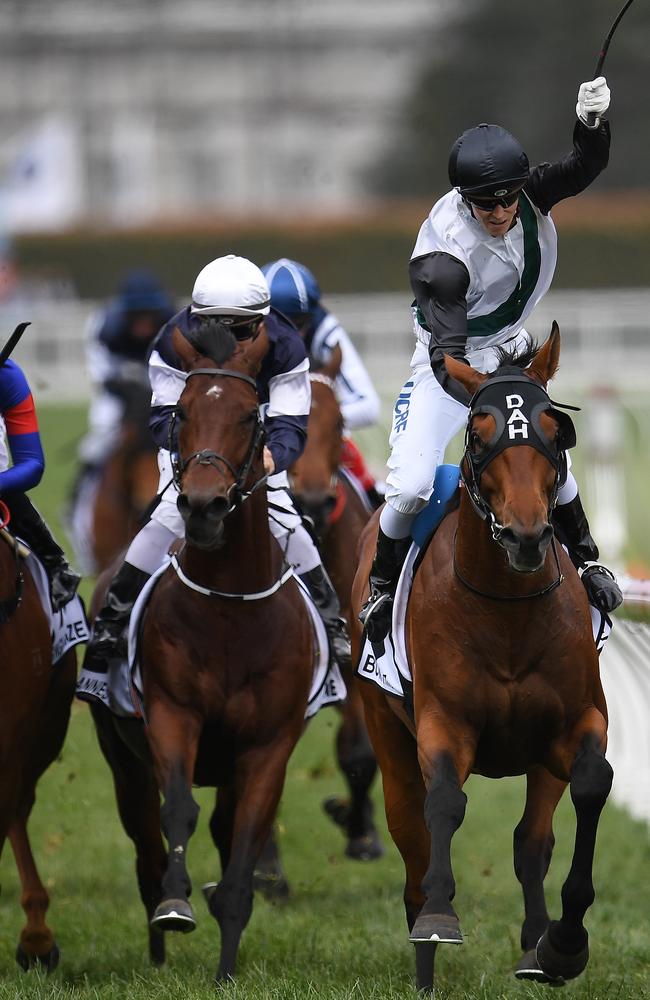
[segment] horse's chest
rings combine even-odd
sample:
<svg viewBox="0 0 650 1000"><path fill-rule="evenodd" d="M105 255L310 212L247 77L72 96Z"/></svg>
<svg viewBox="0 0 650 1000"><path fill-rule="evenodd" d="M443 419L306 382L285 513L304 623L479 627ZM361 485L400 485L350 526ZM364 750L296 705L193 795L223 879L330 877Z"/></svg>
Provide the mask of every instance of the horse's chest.
<svg viewBox="0 0 650 1000"><path fill-rule="evenodd" d="M475 770L490 776L524 773L533 763L542 763L547 756L550 745L562 728L564 715L561 700L551 687L541 683L537 677L530 677L523 681L503 683L491 682L486 685L482 724L477 745Z"/></svg>

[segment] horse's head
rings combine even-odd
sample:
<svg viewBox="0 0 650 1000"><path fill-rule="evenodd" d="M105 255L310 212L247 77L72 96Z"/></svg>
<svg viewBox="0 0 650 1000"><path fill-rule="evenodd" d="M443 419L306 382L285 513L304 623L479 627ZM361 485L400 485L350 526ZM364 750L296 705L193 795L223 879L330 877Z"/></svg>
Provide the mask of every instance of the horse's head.
<svg viewBox="0 0 650 1000"><path fill-rule="evenodd" d="M311 373L311 403L305 449L290 471L291 488L301 507L314 523L317 534L322 536L329 516L337 504L338 471L341 458L343 420L337 397L334 380L341 364L341 351L337 345L328 365Z"/></svg>
<svg viewBox="0 0 650 1000"><path fill-rule="evenodd" d="M575 445L575 433L571 419L553 404L544 387L557 371L560 349L559 327L554 322L550 337L540 350L533 344L523 353L499 351L499 367L486 376L446 355L445 362L449 374L464 386L471 397L461 474L476 513L489 522L494 539L505 549L510 566L520 572L533 573L542 567L553 533L551 514L557 500L558 489L566 475L565 450Z"/></svg>
<svg viewBox="0 0 650 1000"><path fill-rule="evenodd" d="M225 325L216 322L210 338L210 356L200 354L178 330L174 331L173 344L187 372L187 381L176 408L179 454L174 476L180 494L176 503L185 523L186 538L199 548L208 549L216 548L223 539L223 522L226 515L239 506L254 485L263 482L262 453L264 434L259 412L255 377L268 347L267 335L262 331L253 342L238 343Z"/></svg>

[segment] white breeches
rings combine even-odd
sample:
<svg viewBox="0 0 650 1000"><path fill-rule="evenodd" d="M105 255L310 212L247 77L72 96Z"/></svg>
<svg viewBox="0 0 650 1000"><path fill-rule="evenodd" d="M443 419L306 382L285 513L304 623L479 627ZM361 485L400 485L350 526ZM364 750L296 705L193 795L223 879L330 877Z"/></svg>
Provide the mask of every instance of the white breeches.
<svg viewBox="0 0 650 1000"><path fill-rule="evenodd" d="M126 561L148 573L153 573L162 563L173 540L184 536L184 524L176 504L178 493L172 481L172 467L169 452L165 449L159 449L158 460L160 473L159 490L165 490L150 520L134 538L126 554ZM269 526L271 533L278 541L287 560L299 575L313 569L321 563L319 552L296 511L288 489L288 475L284 471L269 478L269 506Z"/></svg>
<svg viewBox="0 0 650 1000"><path fill-rule="evenodd" d="M104 391L97 394L91 403L88 414L89 429L81 442L79 448L79 456L82 462L93 465L102 465L116 445L123 415L123 404L116 396L108 392Z"/></svg>

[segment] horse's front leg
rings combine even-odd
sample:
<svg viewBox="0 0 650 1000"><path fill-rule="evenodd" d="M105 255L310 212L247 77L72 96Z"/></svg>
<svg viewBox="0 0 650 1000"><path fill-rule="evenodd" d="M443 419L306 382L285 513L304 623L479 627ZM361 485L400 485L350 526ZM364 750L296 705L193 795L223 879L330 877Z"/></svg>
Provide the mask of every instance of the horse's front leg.
<svg viewBox="0 0 650 1000"><path fill-rule="evenodd" d="M561 781L550 774L545 768L538 766L528 771L526 801L523 817L515 830L513 840L515 873L522 886L525 914L521 932L521 945L523 954L515 970L516 978L549 983L549 978L542 972L537 961L535 951L537 943L549 924L549 920L544 891L544 880L548 870L554 846L552 824L554 812L566 786L566 782Z"/></svg>
<svg viewBox="0 0 650 1000"><path fill-rule="evenodd" d="M469 733L448 734L426 718L417 726L418 758L427 789L424 806L425 822L430 834L430 851L429 864L422 883L425 901L412 929L410 939L415 942L431 942L461 944L463 940L457 916L452 905L455 892L455 883L451 862L451 839L463 821L467 798L461 787L469 771L473 750L473 742Z"/></svg>
<svg viewBox="0 0 650 1000"><path fill-rule="evenodd" d="M575 978L585 969L589 956L588 935L583 922L585 914L595 897L592 876L596 837L599 818L611 788L613 772L604 755L606 743L606 724L602 715L594 708L582 724L579 745L570 770L570 791L576 814L576 830L574 850L570 871L562 889L562 914L559 921L552 921L537 945L537 959L541 968L550 977L560 981Z"/></svg>
<svg viewBox="0 0 650 1000"><path fill-rule="evenodd" d="M59 951L51 931L46 922L45 917L49 904L49 897L46 889L41 880L37 870L28 836L25 817L20 817L12 822L8 834L16 862L22 887L21 902L27 921L20 935L20 939L16 952L16 960L21 967L26 970L37 962L49 972L57 967L59 959Z"/></svg>
<svg viewBox="0 0 650 1000"><path fill-rule="evenodd" d="M201 725L197 718L166 707L161 702L148 699L151 707L147 734L152 753L159 786L164 798L161 814L161 825L168 844L167 867L162 879L162 897L151 920L151 925L154 929L187 932L195 930L196 922L189 898L192 888L186 862L188 842L196 827L200 807L192 797L191 790Z"/></svg>
<svg viewBox="0 0 650 1000"><path fill-rule="evenodd" d="M275 746L256 747L239 756L236 767L234 811L231 828L232 832L227 864L221 882L206 893L210 911L219 924L221 933L221 948L216 981L232 978L235 972L236 960L241 935L250 918L253 904L253 875L255 864L270 833L283 788L288 759L294 743L286 736Z"/></svg>

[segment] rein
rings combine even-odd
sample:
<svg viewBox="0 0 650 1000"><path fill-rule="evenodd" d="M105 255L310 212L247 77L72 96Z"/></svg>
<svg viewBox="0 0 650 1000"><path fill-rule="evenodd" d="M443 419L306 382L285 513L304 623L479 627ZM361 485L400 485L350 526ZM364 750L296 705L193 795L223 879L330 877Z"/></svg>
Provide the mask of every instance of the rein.
<svg viewBox="0 0 650 1000"><path fill-rule="evenodd" d="M21 604L24 584L24 577L21 570L20 557L20 547L18 541L13 536L9 536L11 546L14 554L16 573L14 584L15 592L10 598L0 601L0 625L7 623ZM3 535L9 535L6 529L11 517L9 507L0 499L0 517L2 521L1 528Z"/></svg>
<svg viewBox="0 0 650 1000"><path fill-rule="evenodd" d="M276 593L294 574L293 567L289 566L285 569L279 579L270 587L263 591L248 593L236 593L224 592L202 586L193 581L185 574L180 565L177 557L174 553L171 557L171 564L181 582L190 589L205 596L214 597L243 601L255 601L264 599Z"/></svg>
<svg viewBox="0 0 650 1000"><path fill-rule="evenodd" d="M555 537L554 536L551 543L558 576L553 582L542 589L529 594L519 595L501 595L489 593L474 586L460 573L457 562L457 530L453 540L453 567L455 576L468 590L482 597L493 600L509 602L532 599L545 596L553 591L564 581L559 562Z"/></svg>

